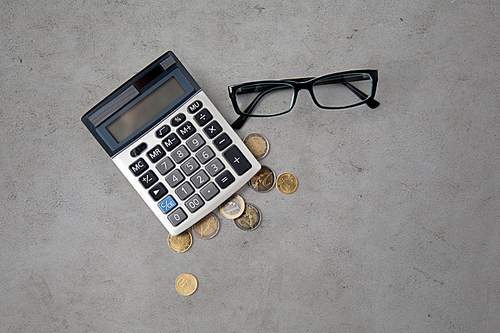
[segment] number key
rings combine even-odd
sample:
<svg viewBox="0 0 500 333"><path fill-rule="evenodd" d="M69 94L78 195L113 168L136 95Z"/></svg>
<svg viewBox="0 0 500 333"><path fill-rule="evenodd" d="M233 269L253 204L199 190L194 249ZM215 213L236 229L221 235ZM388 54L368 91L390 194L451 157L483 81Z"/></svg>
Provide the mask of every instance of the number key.
<svg viewBox="0 0 500 333"><path fill-rule="evenodd" d="M164 175L173 169L175 166L174 164L169 157L165 157L164 159L159 162L156 166L156 168L161 175Z"/></svg>
<svg viewBox="0 0 500 333"><path fill-rule="evenodd" d="M175 187L186 178L182 175L182 173L177 169L167 175L165 179L170 187L174 188Z"/></svg>
<svg viewBox="0 0 500 333"><path fill-rule="evenodd" d="M179 188L175 190L176 195L182 200L184 200L194 192L194 190L192 186L191 186L189 182L184 182Z"/></svg>
<svg viewBox="0 0 500 333"><path fill-rule="evenodd" d="M196 156L201 163L204 164L214 157L215 155L213 151L209 146L204 146L197 154L196 152Z"/></svg>
<svg viewBox="0 0 500 333"><path fill-rule="evenodd" d="M206 170L212 177L216 175L220 172L225 168L224 164L219 160L221 159L216 158L205 167Z"/></svg>
<svg viewBox="0 0 500 333"><path fill-rule="evenodd" d="M173 158L176 163L179 163L186 159L190 154L188 150L183 145L171 153L171 157Z"/></svg>
<svg viewBox="0 0 500 333"><path fill-rule="evenodd" d="M181 165L181 168L187 176L188 176L195 172L200 166L197 161L193 158L189 158L185 163Z"/></svg>
<svg viewBox="0 0 500 333"><path fill-rule="evenodd" d="M191 213L193 213L195 212L204 205L204 202L198 194L196 194L190 198L185 204Z"/></svg>
<svg viewBox="0 0 500 333"><path fill-rule="evenodd" d="M191 176L191 181L194 185L196 188L200 188L202 186L210 179L209 177L204 170L200 170L200 171L196 173L192 178Z"/></svg>
<svg viewBox="0 0 500 333"><path fill-rule="evenodd" d="M200 148L205 144L205 140L202 138L200 134L197 134L193 136L193 137L186 141L186 143L190 150L194 152L198 150Z"/></svg>

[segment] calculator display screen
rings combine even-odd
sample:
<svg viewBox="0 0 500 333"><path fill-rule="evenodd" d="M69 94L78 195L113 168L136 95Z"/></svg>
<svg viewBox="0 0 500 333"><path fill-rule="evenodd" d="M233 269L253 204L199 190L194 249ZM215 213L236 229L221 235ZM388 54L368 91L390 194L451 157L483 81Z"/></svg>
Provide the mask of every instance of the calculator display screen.
<svg viewBox="0 0 500 333"><path fill-rule="evenodd" d="M109 124L106 128L118 144L125 139L158 114L173 102L183 95L185 91L179 83L173 76L152 92Z"/></svg>

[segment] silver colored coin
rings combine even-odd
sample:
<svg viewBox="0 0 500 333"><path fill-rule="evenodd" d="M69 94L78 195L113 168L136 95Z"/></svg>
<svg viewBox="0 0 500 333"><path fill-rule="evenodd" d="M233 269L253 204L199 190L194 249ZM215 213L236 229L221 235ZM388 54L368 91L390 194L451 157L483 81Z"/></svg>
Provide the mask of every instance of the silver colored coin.
<svg viewBox="0 0 500 333"><path fill-rule="evenodd" d="M247 202L244 213L238 218L233 220L235 224L240 230L247 231L252 231L259 227L262 217L261 213L258 207L252 204L248 203Z"/></svg>
<svg viewBox="0 0 500 333"><path fill-rule="evenodd" d="M269 142L266 137L261 134L257 133L251 133L246 136L243 140L244 144L246 145L257 160L263 159L269 152L270 146Z"/></svg>

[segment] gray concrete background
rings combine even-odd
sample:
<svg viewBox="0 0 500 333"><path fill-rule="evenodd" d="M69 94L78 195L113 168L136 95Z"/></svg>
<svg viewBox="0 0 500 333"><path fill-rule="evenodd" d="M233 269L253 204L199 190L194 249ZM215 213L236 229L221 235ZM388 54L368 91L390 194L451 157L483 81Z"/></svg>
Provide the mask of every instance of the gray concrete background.
<svg viewBox="0 0 500 333"><path fill-rule="evenodd" d="M0 319L2 332L500 332L500 285L499 64L500 7L496 1L287 1L271 2L247 1L42 1L0 1L0 152L1 156L0 227ZM293 195L284 195L275 190L262 195L245 186L238 193L263 211L261 228L244 233L219 214L222 224L219 235L210 241L195 240L192 248L184 254L174 254L166 244L167 233L83 125L79 117L119 85L167 50L173 50L228 120L236 119L226 91L228 85L251 80L314 76L347 69L379 68L378 109L372 110L364 106L340 112L325 112L316 108L304 92L292 113L279 118L250 121L238 134L261 132L271 141L271 153L261 162L278 172L294 172L301 184ZM185 271L198 277L199 287L194 296L182 297L175 291L174 280Z"/></svg>

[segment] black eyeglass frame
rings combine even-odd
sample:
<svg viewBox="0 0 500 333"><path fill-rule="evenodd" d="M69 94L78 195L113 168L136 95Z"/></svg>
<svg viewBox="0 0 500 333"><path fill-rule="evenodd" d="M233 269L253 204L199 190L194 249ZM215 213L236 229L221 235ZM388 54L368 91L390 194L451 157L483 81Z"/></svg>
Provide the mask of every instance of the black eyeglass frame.
<svg viewBox="0 0 500 333"><path fill-rule="evenodd" d="M364 104L373 109L381 105L375 98L376 91L378 80L378 70L372 69L363 69L361 70L352 70L328 74L316 77L301 78L277 80L269 80L248 82L236 85L228 86L229 95L235 112L240 116L231 126L235 129L240 129L246 121L248 117L269 117L282 115L291 111L295 105L299 91L304 89L308 91L315 105L322 109L333 110L339 110L358 106ZM277 84L276 90L281 87L288 86L293 87L294 91L291 104L287 110L273 114L252 114L253 110L262 96L258 96L245 110L240 110L237 100L236 93L239 89L248 86L256 86L260 84L270 86ZM314 84L325 79L340 79L339 83L343 84L357 96L360 100L359 102L344 106L325 106L320 104L317 100L313 91ZM345 78L356 74L368 74L372 82L371 86L371 90L368 95L351 84ZM266 93L272 91L272 89L265 92ZM328 83L332 83L330 80Z"/></svg>

